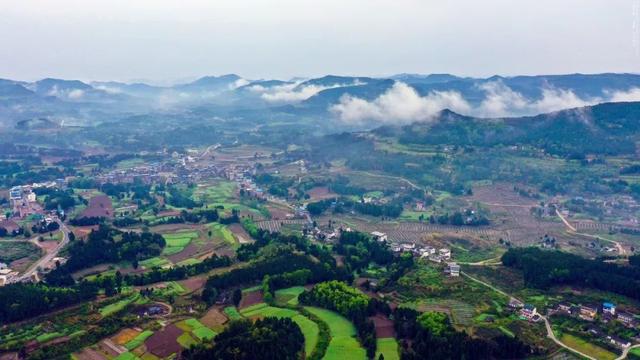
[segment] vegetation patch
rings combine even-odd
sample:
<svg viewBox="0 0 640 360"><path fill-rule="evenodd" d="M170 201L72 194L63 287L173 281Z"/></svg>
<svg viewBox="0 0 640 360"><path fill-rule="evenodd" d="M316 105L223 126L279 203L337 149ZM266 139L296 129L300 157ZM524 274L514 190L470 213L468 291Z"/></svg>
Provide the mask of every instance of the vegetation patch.
<svg viewBox="0 0 640 360"><path fill-rule="evenodd" d="M127 306L140 298L140 294L136 291L134 294L128 297L114 303L108 305L100 309L100 314L104 317L108 316L117 312L123 309Z"/></svg>
<svg viewBox="0 0 640 360"><path fill-rule="evenodd" d="M124 345L128 350L132 350L138 347L143 344L146 339L153 335L153 331L147 330L145 330L136 336L135 338L128 342Z"/></svg>
<svg viewBox="0 0 640 360"><path fill-rule="evenodd" d="M328 360L353 359L366 359L366 353L355 337L356 330L352 323L342 316L335 312L317 307L305 307L306 310L315 315L329 325L331 339L324 358L322 358Z"/></svg>
<svg viewBox="0 0 640 360"><path fill-rule="evenodd" d="M578 350L597 359L607 360L611 359L612 360L617 358L617 355L607 350L595 345L590 343L585 340L570 334L563 334L560 340L566 345L570 347Z"/></svg>
<svg viewBox="0 0 640 360"><path fill-rule="evenodd" d="M385 360L400 360L398 341L394 338L383 338L381 339L377 339L377 350L375 358L379 359L381 354Z"/></svg>

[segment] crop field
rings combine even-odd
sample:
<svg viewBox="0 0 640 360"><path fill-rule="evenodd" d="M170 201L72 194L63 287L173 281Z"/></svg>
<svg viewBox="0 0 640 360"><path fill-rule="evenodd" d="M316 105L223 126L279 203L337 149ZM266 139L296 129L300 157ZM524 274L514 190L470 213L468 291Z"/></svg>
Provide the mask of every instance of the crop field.
<svg viewBox="0 0 640 360"><path fill-rule="evenodd" d="M578 337L568 334L563 334L560 340L565 344L580 351L597 359L608 360L612 360L617 358L617 355L605 349L598 346L592 344Z"/></svg>
<svg viewBox="0 0 640 360"><path fill-rule="evenodd" d="M156 257L155 257L144 260L143 260L138 263L146 269L150 269L156 267L163 267L163 266L171 264L172 263L168 260L164 258Z"/></svg>
<svg viewBox="0 0 640 360"><path fill-rule="evenodd" d="M292 319L300 327L305 339L305 353L310 355L318 342L319 329L317 324L294 310L269 306L263 303L254 305L243 310L241 313L244 317L253 318L271 317L288 318Z"/></svg>
<svg viewBox="0 0 640 360"><path fill-rule="evenodd" d="M24 241L19 241L12 240L8 241L4 241L0 242L0 262L9 263L19 259L28 258L35 260L41 255L41 251L38 247L31 243Z"/></svg>
<svg viewBox="0 0 640 360"><path fill-rule="evenodd" d="M313 307L304 307L310 312L317 316L329 325L331 337L331 340L327 349L324 359L329 360L352 359L366 359L366 353L355 337L356 331L355 327L350 321L338 314L329 310Z"/></svg>
<svg viewBox="0 0 640 360"><path fill-rule="evenodd" d="M305 291L304 287L299 286L289 288L277 290L275 293L275 300L277 304L286 305L298 305L298 297L301 293Z"/></svg>
<svg viewBox="0 0 640 360"><path fill-rule="evenodd" d="M293 219L289 220L275 220L257 221L256 226L261 229L270 231L271 232L279 232L282 226L287 225L302 225L307 224L307 220L301 219Z"/></svg>
<svg viewBox="0 0 640 360"><path fill-rule="evenodd" d="M375 358L378 359L382 353L385 360L400 360L398 341L394 338L380 338L376 340L377 348Z"/></svg>
<svg viewBox="0 0 640 360"><path fill-rule="evenodd" d="M235 306L230 306L225 308L224 308L223 312L230 320L234 320L241 319L242 317Z"/></svg>
<svg viewBox="0 0 640 360"><path fill-rule="evenodd" d="M176 254L184 250L185 247L189 245L192 240L198 238L198 233L194 231L190 231L182 231L170 234L164 234L162 235L166 241L166 245L162 253L164 255L171 255Z"/></svg>
<svg viewBox="0 0 640 360"><path fill-rule="evenodd" d="M101 315L105 317L110 315L123 309L130 304L140 299L140 293L136 292L130 296L101 308L99 311Z"/></svg>
<svg viewBox="0 0 640 360"><path fill-rule="evenodd" d="M125 344L124 345L128 350L132 350L138 347L143 344L146 339L153 335L153 331L147 330L145 330L139 334L134 338Z"/></svg>
<svg viewBox="0 0 640 360"><path fill-rule="evenodd" d="M114 358L114 360L138 360L139 358L135 355L133 353L127 352L125 352L121 354Z"/></svg>
<svg viewBox="0 0 640 360"><path fill-rule="evenodd" d="M196 319L194 318L190 318L177 323L176 322L176 326L187 332L190 332L197 340L201 341L210 340L214 338L217 334L216 332L210 329Z"/></svg>
<svg viewBox="0 0 640 360"><path fill-rule="evenodd" d="M212 237L215 239L220 239L226 244L234 248L238 247L239 245L235 238L233 234L225 225L218 223L211 223L207 225L208 229L212 232Z"/></svg>

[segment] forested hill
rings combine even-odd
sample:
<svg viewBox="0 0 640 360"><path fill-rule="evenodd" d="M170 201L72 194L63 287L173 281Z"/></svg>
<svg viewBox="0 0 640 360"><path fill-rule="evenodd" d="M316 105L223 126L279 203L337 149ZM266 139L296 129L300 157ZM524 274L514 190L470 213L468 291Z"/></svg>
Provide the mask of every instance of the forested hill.
<svg viewBox="0 0 640 360"><path fill-rule="evenodd" d="M640 102L623 102L621 103L608 103L528 117L497 119L482 119L463 116L445 109L433 122L417 123L400 127L384 126L373 131L379 135L397 137L401 144L451 145L468 146L527 145L538 147L552 154L579 158L587 154L605 154L609 155L630 154L636 151L635 143L640 140Z"/></svg>

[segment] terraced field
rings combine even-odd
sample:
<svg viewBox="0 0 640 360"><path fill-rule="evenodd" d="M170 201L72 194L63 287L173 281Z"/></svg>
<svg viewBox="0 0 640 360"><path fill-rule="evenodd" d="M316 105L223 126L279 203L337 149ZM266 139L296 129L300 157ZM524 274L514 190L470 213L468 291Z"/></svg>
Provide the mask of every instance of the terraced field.
<svg viewBox="0 0 640 360"><path fill-rule="evenodd" d="M261 303L249 307L241 311L242 316L249 318L276 317L281 318L291 318L300 327L305 339L305 354L311 354L318 341L319 328L317 324L294 310L290 309L269 306L263 303Z"/></svg>
<svg viewBox="0 0 640 360"><path fill-rule="evenodd" d="M166 242L166 245L162 253L162 254L166 256L176 254L184 250L184 248L188 246L191 241L199 237L198 232L186 230L188 231L182 231L171 234L162 234Z"/></svg>
<svg viewBox="0 0 640 360"><path fill-rule="evenodd" d="M356 329L350 321L338 314L332 311L320 308L312 307L305 307L308 311L317 316L329 325L331 335L331 339L325 355L324 360L334 360L351 359L355 360L362 359L366 359L366 352L355 337L356 333Z"/></svg>

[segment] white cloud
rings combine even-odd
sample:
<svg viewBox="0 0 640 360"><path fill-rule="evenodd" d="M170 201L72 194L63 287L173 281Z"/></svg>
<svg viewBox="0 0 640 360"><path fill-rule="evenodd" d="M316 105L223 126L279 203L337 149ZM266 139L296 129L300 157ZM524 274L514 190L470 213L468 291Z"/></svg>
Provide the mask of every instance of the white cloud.
<svg viewBox="0 0 640 360"><path fill-rule="evenodd" d="M625 91L617 91L609 92L610 96L610 101L615 102L627 102L640 101L640 88L635 87Z"/></svg>
<svg viewBox="0 0 640 360"><path fill-rule="evenodd" d="M364 83L356 81L348 84L317 85L309 84L305 84L301 82L297 82L286 84L269 87L265 87L261 85L254 85L248 88L250 91L261 94L261 98L269 102L280 103L290 103L303 101L311 97L324 90L335 88L348 86L363 85Z"/></svg>
<svg viewBox="0 0 640 360"><path fill-rule="evenodd" d="M98 85L94 86L95 89L103 91L110 94L119 94L123 92L121 88L119 87L103 85Z"/></svg>
<svg viewBox="0 0 640 360"><path fill-rule="evenodd" d="M541 89L541 97L537 99L531 99L505 85L502 81L492 81L477 85L486 94L477 106L472 105L457 91L434 91L422 97L414 88L401 82L396 82L393 87L373 100L369 101L346 94L338 102L328 109L342 121L354 124L362 124L367 121L401 124L431 120L441 110L448 109L464 115L495 118L502 117L531 115L587 106L605 102L628 101L640 101L640 88L633 88L627 91L609 91L602 97L582 98L569 89L561 89L548 86Z"/></svg>
<svg viewBox="0 0 640 360"><path fill-rule="evenodd" d="M425 96L421 96L410 86L401 82L396 82L391 88L374 100L370 102L366 100L349 95L345 95L341 98L339 103L330 107L330 111L337 115L342 121L358 124L371 120L381 122L408 123L416 121L427 121L433 118L440 111L446 108L463 113L469 112L470 106L460 93L454 91L432 92Z"/></svg>
<svg viewBox="0 0 640 360"><path fill-rule="evenodd" d="M78 99L84 96L84 91L79 89L74 89L70 91L69 91L67 95L69 99Z"/></svg>

